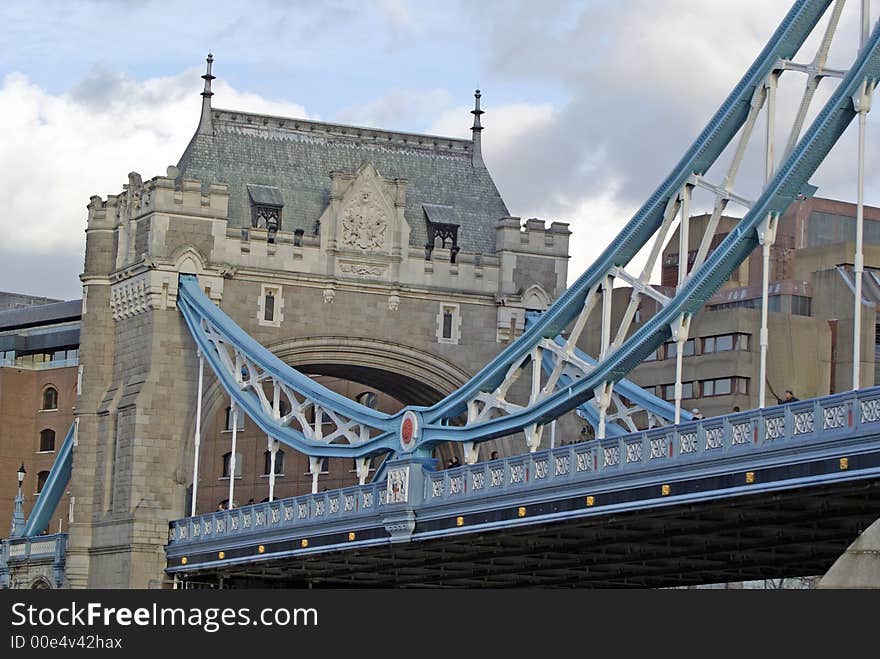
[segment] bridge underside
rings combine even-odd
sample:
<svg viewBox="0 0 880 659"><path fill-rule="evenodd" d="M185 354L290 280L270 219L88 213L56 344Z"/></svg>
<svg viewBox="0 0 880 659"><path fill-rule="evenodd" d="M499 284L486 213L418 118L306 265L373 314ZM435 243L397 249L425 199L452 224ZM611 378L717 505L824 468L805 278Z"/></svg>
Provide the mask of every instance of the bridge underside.
<svg viewBox="0 0 880 659"><path fill-rule="evenodd" d="M247 565L227 565L214 571L209 568L187 575L190 581L235 588L280 587L438 587L449 588L498 587L667 587L824 574L860 533L880 516L880 479L849 482L645 509L633 512L573 518L558 522L522 524L491 531L467 532L420 540L418 524L412 542L330 551ZM510 519L508 509L485 513L483 523ZM566 510L566 500L548 503L545 514ZM540 506L529 506L530 516L541 514Z"/></svg>

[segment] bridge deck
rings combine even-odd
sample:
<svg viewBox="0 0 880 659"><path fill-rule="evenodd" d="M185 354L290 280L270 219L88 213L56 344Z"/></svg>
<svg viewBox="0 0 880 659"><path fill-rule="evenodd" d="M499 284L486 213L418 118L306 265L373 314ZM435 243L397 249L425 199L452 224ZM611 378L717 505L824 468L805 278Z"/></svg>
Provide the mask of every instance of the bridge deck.
<svg viewBox="0 0 880 659"><path fill-rule="evenodd" d="M200 581L222 578L229 585L422 586L666 586L823 573L880 511L880 389L875 388L593 442L438 472L424 472L417 463L409 463L407 496L396 502L388 494L388 482L264 504L173 522L167 551L169 572Z"/></svg>

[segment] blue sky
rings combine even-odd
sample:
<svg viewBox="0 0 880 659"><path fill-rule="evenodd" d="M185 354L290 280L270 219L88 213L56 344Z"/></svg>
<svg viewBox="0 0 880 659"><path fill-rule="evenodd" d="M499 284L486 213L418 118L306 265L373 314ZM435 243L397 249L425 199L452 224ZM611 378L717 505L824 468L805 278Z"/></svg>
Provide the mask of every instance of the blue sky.
<svg viewBox="0 0 880 659"><path fill-rule="evenodd" d="M130 170L151 178L176 162L197 124L205 53L215 56L215 106L418 132L468 137L474 88L483 90L484 152L488 166L513 215L569 222L573 232L571 278L587 266L665 175L760 50L788 8L788 3L763 0L571 0L494 0L470 1L364 0L212 2L8 0L0 6L0 115L8 131L0 144L0 191L7 203L0 225L7 239L0 245L0 289L72 299L79 296L86 204L91 195L118 194ZM844 156L830 166L819 194L852 199ZM880 203L880 177L870 175L868 203ZM853 53L844 46L831 54L843 63ZM854 17L846 15L840 32L852 35ZM880 0L872 0L873 17L880 13Z"/></svg>

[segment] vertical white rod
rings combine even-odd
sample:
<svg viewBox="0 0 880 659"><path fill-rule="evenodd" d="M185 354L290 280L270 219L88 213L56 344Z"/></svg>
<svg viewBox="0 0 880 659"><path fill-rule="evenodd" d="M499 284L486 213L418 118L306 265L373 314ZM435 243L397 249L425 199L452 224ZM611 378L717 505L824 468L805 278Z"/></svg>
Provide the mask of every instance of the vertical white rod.
<svg viewBox="0 0 880 659"><path fill-rule="evenodd" d="M868 38L870 30L870 17L869 19L870 11L870 0L862 0L860 10L861 20L860 43L860 48L863 47Z"/></svg>
<svg viewBox="0 0 880 659"><path fill-rule="evenodd" d="M763 244L762 253L763 262L762 283L761 320L760 340L759 395L758 406L760 410L765 407L766 385L766 367L768 344L768 301L769 279L769 262L771 243L765 240Z"/></svg>
<svg viewBox="0 0 880 659"><path fill-rule="evenodd" d="M682 286L687 275L687 269L689 261L689 219L691 196L691 185L685 185L682 192L681 219L679 229L679 253L678 276L678 289Z"/></svg>
<svg viewBox="0 0 880 659"><path fill-rule="evenodd" d="M229 471L230 475L228 501L227 509L230 510L234 508L234 485L236 469L236 445L237 441L238 409L237 405L234 400L231 400L232 431L231 442L231 452L229 464Z"/></svg>
<svg viewBox="0 0 880 659"><path fill-rule="evenodd" d="M555 419L551 422L550 443L550 447L551 449L555 447L556 420Z"/></svg>
<svg viewBox="0 0 880 659"><path fill-rule="evenodd" d="M767 90L767 102L765 156L765 173L764 182L766 186L773 174L774 166L775 117L776 109L777 74L771 73L768 77L766 82Z"/></svg>
<svg viewBox="0 0 880 659"><path fill-rule="evenodd" d="M613 284L612 276L606 276L602 284L602 320L601 335L600 360L604 360L608 354L610 343ZM597 439L605 439L606 415L609 402L606 393L608 389L608 383L603 383L600 388L602 393L599 399L599 421L596 434Z"/></svg>
<svg viewBox="0 0 880 659"><path fill-rule="evenodd" d="M678 340L675 344L677 349L676 360L676 372L674 394L675 411L674 416L674 423L677 424L680 422L680 418L682 394L682 378L684 341Z"/></svg>
<svg viewBox="0 0 880 659"><path fill-rule="evenodd" d="M854 391L860 388L861 309L862 303L863 242L864 171L865 147L866 111L862 107L858 113L859 122L858 127L858 166L857 189L856 230L856 242L854 264L855 288L853 345L853 370L852 381ZM867 91L863 94L863 99L866 98Z"/></svg>
<svg viewBox="0 0 880 659"><path fill-rule="evenodd" d="M269 436L270 463L269 486L269 500L270 502L274 501L274 494L276 474L276 459L278 448L278 441Z"/></svg>
<svg viewBox="0 0 880 659"><path fill-rule="evenodd" d="M681 288L687 276L687 269L689 261L689 219L692 186L685 185L682 190L681 220L679 227L679 255L677 293ZM674 396L675 408L674 423L679 424L680 418L682 390L683 352L687 334L684 330L684 322L681 322L676 343L677 352L676 357L676 372L674 388Z"/></svg>
<svg viewBox="0 0 880 659"><path fill-rule="evenodd" d="M201 431L202 401L202 397L204 366L204 357L199 349L199 369L197 399L197 413L195 429L194 444L193 483L190 515L195 517L199 472Z"/></svg>
<svg viewBox="0 0 880 659"><path fill-rule="evenodd" d="M268 435L268 448L270 452L270 457L269 494L269 502L274 501L274 494L276 474L276 457L279 446L278 441ZM272 408L273 414L273 418L277 421L280 417L280 387L278 381L275 379L273 389L273 404Z"/></svg>

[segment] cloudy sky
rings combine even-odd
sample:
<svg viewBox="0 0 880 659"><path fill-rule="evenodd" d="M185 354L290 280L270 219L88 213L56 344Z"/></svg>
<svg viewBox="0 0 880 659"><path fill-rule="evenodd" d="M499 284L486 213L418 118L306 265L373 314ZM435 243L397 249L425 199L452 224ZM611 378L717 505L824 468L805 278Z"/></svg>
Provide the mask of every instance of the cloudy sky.
<svg viewBox="0 0 880 659"><path fill-rule="evenodd" d="M205 54L215 54L214 106L415 132L469 137L473 89L482 89L485 161L513 215L570 223L573 234L571 279L592 261L676 162L772 34L790 4L779 0L444 0L272 0L189 2L138 0L5 0L0 6L0 113L5 131L0 143L0 195L6 201L0 219L0 289L68 299L79 297L87 201L91 195L117 194L132 169L149 179L176 162L197 125ZM854 200L853 128L813 180L823 196ZM858 0L850 0L829 64L845 66L856 51ZM871 167L871 153L880 153L880 126L870 120L868 203L880 204L880 167ZM788 73L792 86L781 91L781 105L789 108L802 90L803 78ZM880 0L872 0L872 18L880 16ZM745 187L757 179L744 175Z"/></svg>

